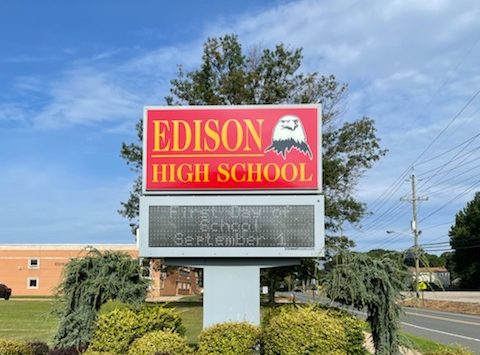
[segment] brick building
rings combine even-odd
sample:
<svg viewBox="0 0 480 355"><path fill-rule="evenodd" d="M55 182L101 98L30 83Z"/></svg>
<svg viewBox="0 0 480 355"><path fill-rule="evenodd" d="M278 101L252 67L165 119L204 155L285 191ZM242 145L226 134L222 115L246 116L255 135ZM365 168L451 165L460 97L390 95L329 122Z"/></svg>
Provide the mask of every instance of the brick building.
<svg viewBox="0 0 480 355"><path fill-rule="evenodd" d="M0 245L0 282L8 285L12 290L12 296L50 296L55 293L55 289L60 283L64 266L72 259L85 256L87 245L37 244L39 245ZM149 295L150 299L165 296L190 295L199 292L196 272L188 268L164 268L159 261L152 261L146 260L142 262L144 276L152 280ZM100 251L105 250L120 251L128 254L133 258L138 258L138 247L133 244L107 244L103 245L90 245Z"/></svg>

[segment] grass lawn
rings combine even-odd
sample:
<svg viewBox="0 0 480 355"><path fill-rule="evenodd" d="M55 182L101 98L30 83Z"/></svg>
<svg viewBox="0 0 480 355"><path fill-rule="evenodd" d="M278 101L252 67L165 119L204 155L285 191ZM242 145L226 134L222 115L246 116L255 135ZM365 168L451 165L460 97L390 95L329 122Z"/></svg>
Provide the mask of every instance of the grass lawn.
<svg viewBox="0 0 480 355"><path fill-rule="evenodd" d="M182 318L182 322L186 329L186 337L189 344L196 344L198 340L198 336L202 329L203 323L203 304L200 302L190 301L185 302L172 302L165 304L166 307L171 308L175 308Z"/></svg>
<svg viewBox="0 0 480 355"><path fill-rule="evenodd" d="M25 341L34 340L39 340L51 344L58 325L58 318L51 314L53 302L44 300L16 300L13 298L8 301L0 300L0 338L7 338Z"/></svg>
<svg viewBox="0 0 480 355"><path fill-rule="evenodd" d="M445 345L423 338L414 336L408 333L402 332L401 335L401 342L406 346L417 350L421 352L426 354L449 350L453 351L458 348L455 346L449 346Z"/></svg>

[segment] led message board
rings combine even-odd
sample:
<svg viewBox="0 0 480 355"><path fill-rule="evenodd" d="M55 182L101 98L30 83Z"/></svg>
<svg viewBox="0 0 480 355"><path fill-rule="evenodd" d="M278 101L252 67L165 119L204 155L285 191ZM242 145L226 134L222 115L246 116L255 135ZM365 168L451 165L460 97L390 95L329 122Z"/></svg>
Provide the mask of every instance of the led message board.
<svg viewBox="0 0 480 355"><path fill-rule="evenodd" d="M318 193L321 189L321 126L320 109L318 105L258 105L256 106L225 106L147 107L144 112L143 181L143 194L200 193L238 193L249 191L280 193L291 191L295 193Z"/></svg>
<svg viewBox="0 0 480 355"><path fill-rule="evenodd" d="M154 197L142 197L140 205L140 256L187 257L304 257L313 257L321 255L323 251L323 221L324 207L323 196L305 196L298 196L256 196L236 196L234 206L231 199L225 196L193 197L182 196Z"/></svg>

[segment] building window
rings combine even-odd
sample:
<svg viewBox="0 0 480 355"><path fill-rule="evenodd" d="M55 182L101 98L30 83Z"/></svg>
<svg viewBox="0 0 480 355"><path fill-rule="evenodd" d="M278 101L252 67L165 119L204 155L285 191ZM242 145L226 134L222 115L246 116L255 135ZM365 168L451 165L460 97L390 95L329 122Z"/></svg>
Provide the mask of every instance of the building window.
<svg viewBox="0 0 480 355"><path fill-rule="evenodd" d="M152 279L152 269L150 263L150 259L141 259L140 262L142 278L143 277L147 279Z"/></svg>
<svg viewBox="0 0 480 355"><path fill-rule="evenodd" d="M30 289L38 289L39 287L39 279L37 278L28 278L27 281L27 288Z"/></svg>
<svg viewBox="0 0 480 355"><path fill-rule="evenodd" d="M38 269L40 264L40 260L37 258L29 258L28 267L30 269Z"/></svg>

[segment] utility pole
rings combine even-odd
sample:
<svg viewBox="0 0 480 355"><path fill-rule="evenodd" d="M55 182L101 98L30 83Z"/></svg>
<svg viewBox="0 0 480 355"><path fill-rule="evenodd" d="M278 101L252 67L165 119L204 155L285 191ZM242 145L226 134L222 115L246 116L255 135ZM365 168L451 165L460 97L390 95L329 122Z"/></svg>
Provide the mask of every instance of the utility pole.
<svg viewBox="0 0 480 355"><path fill-rule="evenodd" d="M407 198L401 198L401 201L407 201L412 203L412 216L413 218L411 223L411 227L414 238L414 247L415 269L415 284L416 294L417 300L420 296L419 289L419 257L418 238L421 232L418 227L417 218L417 201L427 201L429 197L417 197L416 192L416 178L413 173L410 178L412 190L412 195L411 199Z"/></svg>

